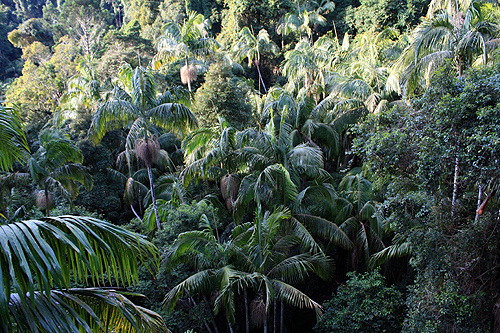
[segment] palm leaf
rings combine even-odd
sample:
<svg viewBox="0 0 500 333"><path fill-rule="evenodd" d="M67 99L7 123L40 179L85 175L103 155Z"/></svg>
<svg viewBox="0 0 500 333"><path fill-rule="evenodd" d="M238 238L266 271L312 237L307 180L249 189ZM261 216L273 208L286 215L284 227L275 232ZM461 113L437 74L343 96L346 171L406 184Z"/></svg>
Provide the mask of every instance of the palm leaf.
<svg viewBox="0 0 500 333"><path fill-rule="evenodd" d="M388 260L392 259L406 256L411 255L412 251L412 244L402 235L396 235L393 240L391 245L372 255L369 262L369 267L372 269L382 264Z"/></svg>
<svg viewBox="0 0 500 333"><path fill-rule="evenodd" d="M100 106L97 109L93 117L89 132L89 137L96 143L100 142L100 141L108 131L125 127L131 122L135 120L140 112L140 110L132 103L128 101L118 99L105 102Z"/></svg>
<svg viewBox="0 0 500 333"><path fill-rule="evenodd" d="M22 301L26 301L28 291L33 296L35 278L41 290L48 292L52 287L65 288L69 286L71 275L78 281L87 281L89 275L96 284L107 274L112 274L121 284L129 284L138 279L137 265L139 261L148 261L150 255L156 258L156 248L141 236L106 222L88 217L63 216L34 220L24 221L0 226L0 315L4 322L8 323L7 305L11 292L11 285Z"/></svg>
<svg viewBox="0 0 500 333"><path fill-rule="evenodd" d="M214 284L217 280L217 273L221 270L213 269L208 269L196 273L192 275L177 285L173 288L166 294L162 304L165 309L169 311L172 311L180 297L192 295L198 293L209 293L213 290Z"/></svg>
<svg viewBox="0 0 500 333"><path fill-rule="evenodd" d="M296 307L303 308L307 308L314 309L318 321L321 318L323 309L321 305L314 301L308 296L296 288L286 283L277 280L273 280L272 283L273 286L276 291L276 297L280 300L282 300L291 305Z"/></svg>
<svg viewBox="0 0 500 333"><path fill-rule="evenodd" d="M80 331L89 332L118 330L122 332L168 332L161 317L157 314L151 311L133 304L124 294L111 289L87 288L76 288L61 290L51 290L50 294L38 292L34 293L32 301L23 303L17 294L11 294L9 305L10 313L14 325L23 331L28 330L32 332L75 332ZM136 294L129 294L134 297L141 296ZM3 331L7 332L7 326Z"/></svg>
<svg viewBox="0 0 500 333"><path fill-rule="evenodd" d="M310 271L325 273L320 275L320 276L326 279L330 274L325 272L331 272L331 269L333 261L329 259L322 254L321 253L313 255L309 253L302 253L297 255L289 257L280 262L269 271L268 276L287 283L295 283L304 281Z"/></svg>
<svg viewBox="0 0 500 333"><path fill-rule="evenodd" d="M197 121L193 113L185 105L177 103L166 103L149 109L147 115L152 123L158 126L169 130L177 134L182 136L186 131L195 127L198 125Z"/></svg>
<svg viewBox="0 0 500 333"><path fill-rule="evenodd" d="M29 150L23 130L22 131L21 118L15 109L0 107L0 170L5 171L11 168L13 163L17 161L21 162L27 159Z"/></svg>
<svg viewBox="0 0 500 333"><path fill-rule="evenodd" d="M296 214L295 217L311 230L311 233L318 236L328 240L341 247L345 249L353 249L353 244L346 233L334 223L323 218L316 216L305 214Z"/></svg>

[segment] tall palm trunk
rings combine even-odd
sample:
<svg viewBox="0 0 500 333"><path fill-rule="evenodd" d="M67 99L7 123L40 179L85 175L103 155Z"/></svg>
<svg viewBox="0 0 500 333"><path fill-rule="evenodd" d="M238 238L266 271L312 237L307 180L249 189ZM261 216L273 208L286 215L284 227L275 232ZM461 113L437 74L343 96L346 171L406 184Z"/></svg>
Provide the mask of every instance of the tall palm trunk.
<svg viewBox="0 0 500 333"><path fill-rule="evenodd" d="M454 179L453 184L453 192L451 206L451 217L454 218L455 216L456 205L456 201L458 194L458 187L459 167L459 158L457 157L456 156L455 163Z"/></svg>
<svg viewBox="0 0 500 333"><path fill-rule="evenodd" d="M157 228L161 229L158 213L156 198L155 194L153 178L152 171L152 163L158 158L160 149L158 142L154 139L148 138L139 140L136 144L136 153L138 158L144 161L146 166L150 183L150 188L152 199L153 207L155 214Z"/></svg>
<svg viewBox="0 0 500 333"><path fill-rule="evenodd" d="M48 218L50 215L50 204L49 193L47 187L44 190L45 199L46 207L46 212Z"/></svg>
<svg viewBox="0 0 500 333"><path fill-rule="evenodd" d="M273 320L273 332L276 333L277 331L277 302L275 298L273 302L274 303Z"/></svg>
<svg viewBox="0 0 500 333"><path fill-rule="evenodd" d="M262 85L265 92L265 94L267 94L267 90L262 77L259 65L259 61L257 60L255 60L256 69L257 69L260 81Z"/></svg>
<svg viewBox="0 0 500 333"><path fill-rule="evenodd" d="M250 333L249 324L249 314L248 301L247 290L248 289L244 288L244 294L245 312L245 319L246 333Z"/></svg>
<svg viewBox="0 0 500 333"><path fill-rule="evenodd" d="M284 331L284 302L282 299L280 302L280 332L283 333Z"/></svg>
<svg viewBox="0 0 500 333"><path fill-rule="evenodd" d="M139 216L134 208L132 202L130 205L132 211L136 217L137 218L140 220L141 220L140 216Z"/></svg>
<svg viewBox="0 0 500 333"><path fill-rule="evenodd" d="M150 184L150 189L152 198L153 206L154 211L156 220L157 228L160 229L161 229L161 227L159 219L157 204L156 199L154 188L154 184L153 179L151 164L149 163L148 162L146 166L147 168Z"/></svg>

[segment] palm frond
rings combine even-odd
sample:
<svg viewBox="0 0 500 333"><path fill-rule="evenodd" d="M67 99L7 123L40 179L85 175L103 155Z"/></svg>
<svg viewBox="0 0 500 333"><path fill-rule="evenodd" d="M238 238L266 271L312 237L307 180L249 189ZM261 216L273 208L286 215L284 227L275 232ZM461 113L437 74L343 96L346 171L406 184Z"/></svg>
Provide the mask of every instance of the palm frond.
<svg viewBox="0 0 500 333"><path fill-rule="evenodd" d="M322 151L317 147L312 147L305 144L301 144L294 147L289 151L288 155L289 161L293 167L293 168L297 170L302 174L306 175L313 178L319 178L320 176L324 176L328 177L329 174L323 169L324 163Z"/></svg>
<svg viewBox="0 0 500 333"><path fill-rule="evenodd" d="M265 168L256 179L255 187L256 189L255 198L261 202L268 202L271 200L276 199L276 195L279 197L278 201L282 204L286 204L290 202L294 202L296 199L298 194L297 187L291 180L289 172L280 164L275 164Z"/></svg>
<svg viewBox="0 0 500 333"><path fill-rule="evenodd" d="M180 298L184 296L189 296L198 293L209 293L213 290L213 286L216 279L216 275L219 270L215 269L208 269L196 273L192 275L177 285L173 288L166 294L162 304L165 309L169 311L173 310L177 302Z"/></svg>
<svg viewBox="0 0 500 333"><path fill-rule="evenodd" d="M91 175L87 172L87 168L78 164L67 164L53 171L53 174L56 175L56 178L61 181L65 180L69 180L74 182L78 182L84 186L86 190L90 191L93 186L93 181Z"/></svg>
<svg viewBox="0 0 500 333"><path fill-rule="evenodd" d="M21 119L16 109L0 107L0 170L5 171L10 169L15 161L21 162L26 160L28 156L29 150L25 136L21 124Z"/></svg>
<svg viewBox="0 0 500 333"><path fill-rule="evenodd" d="M411 255L412 251L412 244L402 235L396 235L393 240L391 245L376 253L371 256L369 263L369 267L372 269L379 266L385 262L390 259L402 257L406 256Z"/></svg>
<svg viewBox="0 0 500 333"><path fill-rule="evenodd" d="M140 111L134 104L128 101L118 99L104 102L100 107L98 107L93 117L89 132L89 137L96 143L100 142L100 141L108 131L115 129L126 127L131 122L135 120Z"/></svg>
<svg viewBox="0 0 500 333"><path fill-rule="evenodd" d="M165 326L162 318L154 312L133 304L124 294L111 289L87 288L75 288L60 290L51 290L49 294L36 291L29 302L22 302L18 294L11 294L10 298L9 307L12 323L9 323L11 330L15 326L23 331L38 332L75 332L80 331L89 332L117 330L121 332L170 332ZM140 296L136 294L128 294L135 297ZM8 327L4 327L5 332Z"/></svg>
<svg viewBox="0 0 500 333"><path fill-rule="evenodd" d="M309 308L315 310L317 320L321 319L323 309L321 305L313 300L308 296L296 288L286 283L276 280L272 281L273 286L276 291L276 298L280 299L293 306L301 308Z"/></svg>
<svg viewBox="0 0 500 333"><path fill-rule="evenodd" d="M328 278L331 272L333 261L320 253L313 255L309 253L302 253L285 259L271 269L268 274L269 277L278 279L281 281L291 284L304 281L310 272L321 273L320 277Z"/></svg>
<svg viewBox="0 0 500 333"><path fill-rule="evenodd" d="M166 103L149 109L147 115L152 123L158 126L169 130L181 136L187 132L187 130L197 127L198 123L193 113L185 105L177 103Z"/></svg>
<svg viewBox="0 0 500 333"><path fill-rule="evenodd" d="M295 217L311 230L311 233L318 236L328 240L341 247L345 249L353 249L353 244L346 233L342 230L334 223L325 219L320 217L307 214L296 214Z"/></svg>
<svg viewBox="0 0 500 333"><path fill-rule="evenodd" d="M123 284L129 284L138 279L137 266L138 261L148 261L150 255L156 257L156 248L142 236L113 225L107 222L88 217L63 216L46 218L39 220L30 220L0 226L0 245L2 251L0 257L0 312L5 316L9 297L12 287L19 296L25 302L27 293L33 294L34 283L35 279L42 290L48 292L54 286L64 288L69 286L71 271L77 281L87 280L89 274L96 284L107 273L113 275L117 281Z"/></svg>

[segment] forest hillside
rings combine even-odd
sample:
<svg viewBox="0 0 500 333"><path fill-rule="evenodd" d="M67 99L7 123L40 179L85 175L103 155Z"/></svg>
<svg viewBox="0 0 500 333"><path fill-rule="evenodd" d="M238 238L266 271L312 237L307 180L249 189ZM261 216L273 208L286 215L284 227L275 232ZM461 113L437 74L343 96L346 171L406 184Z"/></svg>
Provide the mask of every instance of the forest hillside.
<svg viewBox="0 0 500 333"><path fill-rule="evenodd" d="M2 332L487 332L500 332L500 182L500 69L500 9L496 1L406 0L0 0L0 319Z"/></svg>

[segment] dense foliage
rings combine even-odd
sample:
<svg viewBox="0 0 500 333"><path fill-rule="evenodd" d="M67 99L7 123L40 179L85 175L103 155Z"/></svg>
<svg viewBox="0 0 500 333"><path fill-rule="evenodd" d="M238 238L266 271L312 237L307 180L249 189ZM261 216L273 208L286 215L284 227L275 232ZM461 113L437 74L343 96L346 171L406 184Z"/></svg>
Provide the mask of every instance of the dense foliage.
<svg viewBox="0 0 500 333"><path fill-rule="evenodd" d="M49 1L1 0L0 9L0 236L0 314L5 332L21 328L32 331L145 331L202 332L312 331L329 332L478 332L500 330L499 207L500 56L497 49L500 36L500 8L489 1L389 0L384 1L238 0L71 0Z"/></svg>

